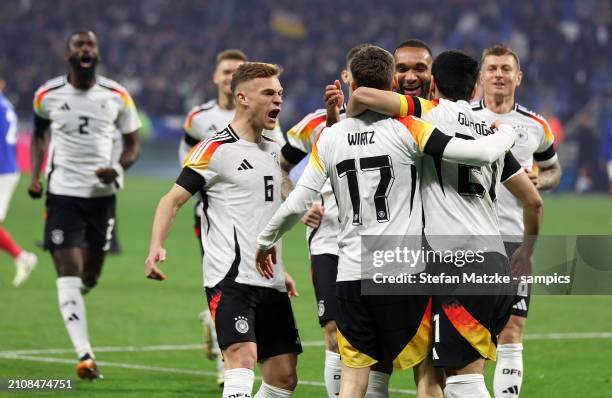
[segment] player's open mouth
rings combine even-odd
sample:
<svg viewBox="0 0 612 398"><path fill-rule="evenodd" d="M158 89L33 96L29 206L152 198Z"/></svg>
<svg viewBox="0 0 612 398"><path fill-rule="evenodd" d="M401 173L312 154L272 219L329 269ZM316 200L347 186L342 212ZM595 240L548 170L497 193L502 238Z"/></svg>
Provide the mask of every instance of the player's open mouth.
<svg viewBox="0 0 612 398"><path fill-rule="evenodd" d="M408 87L402 86L401 89L404 95L409 95L416 96L421 95L421 85L414 87Z"/></svg>
<svg viewBox="0 0 612 398"><path fill-rule="evenodd" d="M505 83L502 81L497 81L493 83L493 86L496 87L501 88L505 87Z"/></svg>
<svg viewBox="0 0 612 398"><path fill-rule="evenodd" d="M280 109L276 109L278 110L273 110L268 113L268 117L274 120L276 120L278 116L279 112L280 114Z"/></svg>
<svg viewBox="0 0 612 398"><path fill-rule="evenodd" d="M79 65L82 67L87 68L93 66L93 58L91 55L88 54L82 55L79 60Z"/></svg>

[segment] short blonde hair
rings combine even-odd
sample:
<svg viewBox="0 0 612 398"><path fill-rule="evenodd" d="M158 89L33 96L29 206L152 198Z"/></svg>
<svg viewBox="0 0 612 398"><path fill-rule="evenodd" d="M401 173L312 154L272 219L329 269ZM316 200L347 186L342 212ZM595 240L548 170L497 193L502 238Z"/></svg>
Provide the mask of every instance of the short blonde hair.
<svg viewBox="0 0 612 398"><path fill-rule="evenodd" d="M217 54L216 59L216 66L218 66L222 61L227 60L236 60L241 61L248 62L248 58L246 54L242 51L238 49L227 49Z"/></svg>
<svg viewBox="0 0 612 398"><path fill-rule="evenodd" d="M496 44L483 50L481 60L481 68L484 63L486 56L496 56L511 55L515 60L519 71L521 69L520 65L520 61L518 56L516 52L509 47L504 44Z"/></svg>
<svg viewBox="0 0 612 398"><path fill-rule="evenodd" d="M238 67L232 78L231 85L232 94L235 94L236 88L239 84L258 78L267 78L281 75L281 69L279 65L259 62L245 62Z"/></svg>

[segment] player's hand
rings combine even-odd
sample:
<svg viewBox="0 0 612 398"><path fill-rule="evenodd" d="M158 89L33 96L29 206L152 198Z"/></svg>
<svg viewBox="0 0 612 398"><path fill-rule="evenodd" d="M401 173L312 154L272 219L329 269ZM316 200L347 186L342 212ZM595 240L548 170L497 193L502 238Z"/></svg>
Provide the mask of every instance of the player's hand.
<svg viewBox="0 0 612 398"><path fill-rule="evenodd" d="M157 249L152 249L149 254L145 262L145 274L146 278L162 281L166 279L166 277L157 266L157 262L164 262L166 259L166 250L162 248Z"/></svg>
<svg viewBox="0 0 612 398"><path fill-rule="evenodd" d="M41 183L40 180L32 180L28 188L28 193L30 197L34 199L38 199L42 197L43 188Z"/></svg>
<svg viewBox="0 0 612 398"><path fill-rule="evenodd" d="M531 275L532 270L532 266L531 251L522 246L520 246L513 254L510 262L512 274L513 277L519 278L523 276L527 276Z"/></svg>
<svg viewBox="0 0 612 398"><path fill-rule="evenodd" d="M490 126L491 129L498 129L501 125L505 123L505 122L501 121L503 120L498 119L494 121L493 122Z"/></svg>
<svg viewBox="0 0 612 398"><path fill-rule="evenodd" d="M264 250L258 248L256 252L256 266L257 270L263 278L271 279L274 274L274 265L277 261L276 256L276 246L272 246L270 249Z"/></svg>
<svg viewBox="0 0 612 398"><path fill-rule="evenodd" d="M537 190L538 189L540 188L539 178L537 174L530 169L526 168L524 168L524 169L527 174L527 175Z"/></svg>
<svg viewBox="0 0 612 398"><path fill-rule="evenodd" d="M297 290L295 281L291 276L289 273L285 272L285 285L287 289L287 293L290 299L294 297L298 297L300 295L299 294Z"/></svg>
<svg viewBox="0 0 612 398"><path fill-rule="evenodd" d="M323 216L325 208L319 203L314 203L308 211L304 215L302 218L302 222L306 225L312 228L317 228L320 224Z"/></svg>
<svg viewBox="0 0 612 398"><path fill-rule="evenodd" d="M114 182L118 176L117 172L114 168L110 167L105 167L107 168L98 168L95 172L100 181L106 184L110 184Z"/></svg>
<svg viewBox="0 0 612 398"><path fill-rule="evenodd" d="M343 104L344 104L344 96L339 80L335 80L334 83L325 87L324 96L324 102L327 113L326 120L326 125L331 126L339 121L339 114Z"/></svg>

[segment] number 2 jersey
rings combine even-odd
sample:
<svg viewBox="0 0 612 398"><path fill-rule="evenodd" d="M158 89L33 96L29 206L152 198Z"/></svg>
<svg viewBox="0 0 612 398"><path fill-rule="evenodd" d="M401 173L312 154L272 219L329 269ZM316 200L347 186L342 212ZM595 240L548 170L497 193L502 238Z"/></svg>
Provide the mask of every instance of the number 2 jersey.
<svg viewBox="0 0 612 398"><path fill-rule="evenodd" d="M273 279L267 279L258 274L255 267L255 253L257 246L257 237L282 202L281 193L280 145L264 136L259 144L242 140L229 125L226 129L197 144L186 157L183 170L176 183L192 194L200 193L203 204L202 231L204 282L205 287L213 287L226 277L246 285L269 287L286 292L281 257L280 246Z"/></svg>
<svg viewBox="0 0 612 398"><path fill-rule="evenodd" d="M521 167L511 154L504 156L488 165L477 167L445 161L438 157L426 157L423 161L421 187L425 223L424 230L429 244L435 250L455 250L466 249L505 254L503 243L501 239L496 207L496 201L499 185L522 171ZM455 137L470 140L479 140L494 133L489 127L490 123L480 118L473 112L469 103L461 100L453 101L442 99L430 101L417 97L405 96L407 113L416 115L434 124L446 134L451 134Z"/></svg>
<svg viewBox="0 0 612 398"><path fill-rule="evenodd" d="M533 169L534 159L539 166L545 167L553 165L558 159L553 145L554 137L549 125L543 117L532 112L522 106L515 104L511 111L505 114L498 114L485 107L484 101L472 106L473 111L480 117L489 122L499 119L513 126L517 133L517 137L514 147L510 150L521 166L530 170ZM519 201L504 187L500 187L498 198L498 215L500 223L500 230L506 241L522 241L524 228L523 223L523 209Z"/></svg>
<svg viewBox="0 0 612 398"><path fill-rule="evenodd" d="M118 184L105 184L99 180L95 173L98 168L112 167L114 162L113 155L113 139L117 131L124 135L138 130L141 126L133 100L125 88L114 81L101 76L96 76L96 84L87 90L78 89L69 83L65 75L47 82L37 90L34 100L34 111L36 117L50 122L51 139L46 170L48 192L53 194L87 198L113 195L118 189Z"/></svg>

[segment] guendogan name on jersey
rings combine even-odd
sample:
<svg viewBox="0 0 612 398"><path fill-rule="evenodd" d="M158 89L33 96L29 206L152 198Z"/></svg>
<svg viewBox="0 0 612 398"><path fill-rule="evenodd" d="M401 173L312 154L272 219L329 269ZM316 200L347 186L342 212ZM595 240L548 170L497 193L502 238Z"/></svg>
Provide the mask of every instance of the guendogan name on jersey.
<svg viewBox="0 0 612 398"><path fill-rule="evenodd" d="M482 136L487 136L493 134L493 132L487 125L484 121L476 122L467 117L464 113L460 112L459 111L457 120L460 124L473 129L476 133Z"/></svg>

